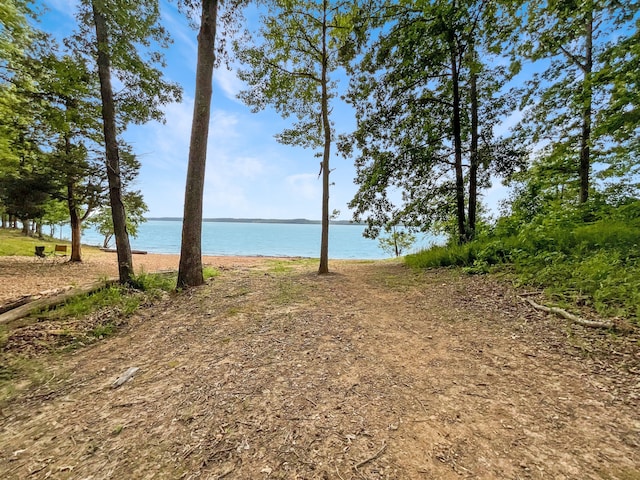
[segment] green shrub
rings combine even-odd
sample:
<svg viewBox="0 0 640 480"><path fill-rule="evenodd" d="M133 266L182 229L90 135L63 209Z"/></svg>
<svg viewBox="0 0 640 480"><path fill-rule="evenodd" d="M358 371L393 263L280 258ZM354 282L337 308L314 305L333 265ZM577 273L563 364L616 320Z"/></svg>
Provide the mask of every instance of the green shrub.
<svg viewBox="0 0 640 480"><path fill-rule="evenodd" d="M640 219L636 216L640 211L634 203L624 207L626 211L613 210L608 217L584 224L574 212L559 212L557 216L547 215L521 227L517 234L512 227L504 228L504 222L489 235L464 245L437 246L406 257L405 261L409 266L417 268L430 268L454 266L461 267L468 273L484 273L507 266L514 272L519 283L533 285L547 290L563 301L590 305L601 314L623 316L637 321L640 315Z"/></svg>

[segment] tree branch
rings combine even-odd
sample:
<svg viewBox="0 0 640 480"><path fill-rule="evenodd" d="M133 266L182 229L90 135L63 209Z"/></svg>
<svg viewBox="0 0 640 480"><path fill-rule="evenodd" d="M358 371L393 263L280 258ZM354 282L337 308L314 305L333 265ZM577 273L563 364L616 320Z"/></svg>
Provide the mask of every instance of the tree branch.
<svg viewBox="0 0 640 480"><path fill-rule="evenodd" d="M265 59L265 64L288 75L296 77L304 78L308 78L320 84L320 79L310 73L306 72L294 72L286 69L277 64L272 62Z"/></svg>
<svg viewBox="0 0 640 480"><path fill-rule="evenodd" d="M562 45L558 43L558 48L585 73L587 69L585 64L582 62L580 58L573 54L569 51Z"/></svg>
<svg viewBox="0 0 640 480"><path fill-rule="evenodd" d="M535 309L549 313L553 313L580 325L592 328L604 328L606 329L614 327L611 322L603 321L594 321L581 318L568 312L563 309L556 307L548 307L539 304L528 298L524 298L520 296L520 298L530 304Z"/></svg>

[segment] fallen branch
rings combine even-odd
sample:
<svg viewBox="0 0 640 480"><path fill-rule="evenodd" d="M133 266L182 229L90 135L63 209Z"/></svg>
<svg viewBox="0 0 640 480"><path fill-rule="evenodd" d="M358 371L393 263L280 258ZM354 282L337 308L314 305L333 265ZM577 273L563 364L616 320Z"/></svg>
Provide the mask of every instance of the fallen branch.
<svg viewBox="0 0 640 480"><path fill-rule="evenodd" d="M356 471L359 468L376 459L386 450L387 444L383 442L383 446L372 456L366 459L361 461L353 467Z"/></svg>
<svg viewBox="0 0 640 480"><path fill-rule="evenodd" d="M613 323L605 321L594 321L585 319L572 314L558 307L548 307L537 303L531 299L520 296L520 298L530 304L535 309L548 313L552 313L562 317L583 326L593 328L604 328L608 329L613 327Z"/></svg>
<svg viewBox="0 0 640 480"><path fill-rule="evenodd" d="M113 382L112 387L114 389L119 387L129 380L136 374L139 369L139 367L132 367L128 369L117 379L117 380Z"/></svg>
<svg viewBox="0 0 640 480"><path fill-rule="evenodd" d="M14 309L31 302L39 298L39 295L28 295L19 299L5 304L0 307L0 315L6 312Z"/></svg>
<svg viewBox="0 0 640 480"><path fill-rule="evenodd" d="M59 305L76 296L84 295L95 292L112 284L116 283L116 280L110 280L106 281L102 281L86 286L70 290L56 296L41 298L35 297L33 301L17 307L4 313L0 314L0 325L9 323L27 316L35 311Z"/></svg>
<svg viewBox="0 0 640 480"><path fill-rule="evenodd" d="M235 466L233 466L220 474L216 477L217 479L218 480L225 478L226 476L230 474L235 470Z"/></svg>

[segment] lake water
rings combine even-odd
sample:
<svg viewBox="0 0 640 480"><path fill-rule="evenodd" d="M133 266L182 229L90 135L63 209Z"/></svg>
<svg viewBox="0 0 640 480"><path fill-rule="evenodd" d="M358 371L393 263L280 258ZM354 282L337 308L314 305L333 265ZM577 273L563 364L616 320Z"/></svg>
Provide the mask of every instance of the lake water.
<svg viewBox="0 0 640 480"><path fill-rule="evenodd" d="M231 222L203 222L202 247L202 255L273 256L310 257L319 258L321 224L312 224L239 223ZM379 248L377 240L372 240L362 236L365 227L361 225L331 225L329 232L329 257L335 259L378 259L387 258L391 255ZM151 253L179 254L180 250L182 221L150 220L140 225L137 238L131 238L131 249L145 250ZM92 245L102 245L102 236L90 228L83 231L82 243ZM435 241L435 237L427 235L419 238L412 250L418 250L427 246ZM59 228L55 237L70 238L69 227L64 226L61 233Z"/></svg>

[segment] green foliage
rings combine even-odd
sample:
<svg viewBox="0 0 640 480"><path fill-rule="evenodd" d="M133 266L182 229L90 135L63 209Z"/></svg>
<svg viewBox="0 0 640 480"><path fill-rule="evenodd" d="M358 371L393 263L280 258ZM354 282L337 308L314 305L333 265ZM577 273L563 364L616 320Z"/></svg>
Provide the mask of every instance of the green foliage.
<svg viewBox="0 0 640 480"><path fill-rule="evenodd" d="M165 274L151 274L143 272L133 277L133 285L138 289L152 295L157 295L163 292L169 292L174 289L177 276L177 273L173 272Z"/></svg>
<svg viewBox="0 0 640 480"><path fill-rule="evenodd" d="M137 237L138 227L141 223L145 222L144 214L149 210L142 197L141 191L130 191L123 194L122 201L125 206L127 231L131 237ZM100 209L95 215L88 218L86 223L94 226L99 233L104 236L103 247L108 248L114 233L113 221L110 208L108 206Z"/></svg>
<svg viewBox="0 0 640 480"><path fill-rule="evenodd" d="M208 266L204 266L206 267L203 267L203 278L206 280L210 278L214 278L220 275L221 272L217 269L213 267Z"/></svg>
<svg viewBox="0 0 640 480"><path fill-rule="evenodd" d="M262 26L259 38L248 44L237 42L235 48L239 58L248 68L239 71L238 76L248 83L249 88L238 96L256 111L263 109L270 105L284 117L295 115L299 121L291 129L287 129L276 137L280 143L320 149L325 143L325 128L320 111L329 107L322 103L336 96L336 84L327 77L338 68L340 47L346 42L353 30L353 24L349 21L355 2L342 2L338 3L303 0L289 1L275 0L268 3L269 9L268 14L262 17Z"/></svg>
<svg viewBox="0 0 640 480"><path fill-rule="evenodd" d="M266 3L270 11L261 18L260 38L249 44L236 43L235 48L239 59L249 68L239 71L238 77L245 81L249 88L239 93L239 97L256 111L263 109L270 105L285 118L293 114L298 120L293 126L276 135L276 140L284 144L324 150L316 156L322 157L321 168L323 190L322 201L322 222L319 275L328 273L328 267L330 162L331 148L334 134L330 117L332 109L329 101L337 96L336 82L330 80L347 54L343 47L352 39L359 16L358 3L352 0L340 2L304 0L273 0Z"/></svg>
<svg viewBox="0 0 640 480"><path fill-rule="evenodd" d="M67 42L75 53L82 56L90 65L94 64L97 41L92 9L94 7L104 16L109 34L109 57L111 64L111 75L122 85L116 99L119 126L125 126L130 123L142 123L152 120L163 121L164 115L162 105L181 100L182 92L180 86L163 78L161 69L166 65L162 49L167 47L171 40L160 19L160 9L158 0L136 1L118 1L106 2L98 0L83 0L79 2L78 15L78 29Z"/></svg>
<svg viewBox="0 0 640 480"><path fill-rule="evenodd" d="M637 200L615 208L610 207L599 210L601 217L589 223L583 223L583 210L565 208L554 215L549 212L539 215L528 224L520 224L518 232L499 223L490 235L465 245L452 245L437 247L406 257L407 265L419 268L450 266L464 267L469 273L483 273L504 268L512 270L520 283L545 288L557 298L570 303L575 302L590 306L603 315L626 317L640 321L640 204Z"/></svg>
<svg viewBox="0 0 640 480"><path fill-rule="evenodd" d="M52 186L49 176L33 172L22 171L20 175L14 176L6 176L0 180L0 200L3 204L6 212L22 220L41 218L45 213L45 205L49 199Z"/></svg>
<svg viewBox="0 0 640 480"><path fill-rule="evenodd" d="M505 176L521 161L521 153L504 140L494 137L493 127L514 110L514 98L504 87L509 75L508 69L497 66L505 60L498 54L513 32L509 2L486 2L470 0L455 3L440 0L428 2L399 1L385 3L379 20L380 34L359 59L346 99L356 108L357 130L340 141L340 148L345 157L355 157L357 192L349 205L354 211L354 219L367 221L366 237L376 238L386 224L404 224L426 231L455 217L459 237L473 237L477 193L490 185L490 175ZM465 181L470 193L465 195ZM465 204L470 210L465 215Z"/></svg>
<svg viewBox="0 0 640 480"><path fill-rule="evenodd" d="M129 315L140 305L140 298L135 295L128 295L128 290L119 286L109 286L91 294L77 296L70 299L63 305L51 310L42 312L37 316L51 320L61 320L67 318L77 318L85 316L102 309L108 308L113 311L123 315Z"/></svg>
<svg viewBox="0 0 640 480"><path fill-rule="evenodd" d="M29 45L32 39L33 32L28 23L28 18L31 13L29 9L29 1L21 0L4 0L0 6L0 79L10 77L8 65L3 62L12 63L17 58L23 55L24 51Z"/></svg>
<svg viewBox="0 0 640 480"><path fill-rule="evenodd" d="M579 188L572 184L572 193L584 203L593 189L592 177L611 178L615 181L637 169L638 137L637 88L638 84L637 65L639 51L637 47L637 6L629 2L607 2L596 0L583 2L534 0L523 3L521 39L518 43L516 57L542 63L543 69L527 81L522 98L523 119L516 130L516 134L523 142L536 148L545 147L539 160L554 166L564 177L563 184L580 181ZM592 169L597 163L608 164L607 168Z"/></svg>
<svg viewBox="0 0 640 480"><path fill-rule="evenodd" d="M416 239L414 234L406 230L397 230L395 226L390 227L392 228L387 228L386 231L388 235L379 237L378 239L378 243L381 249L388 253L397 257L401 255L412 247Z"/></svg>

